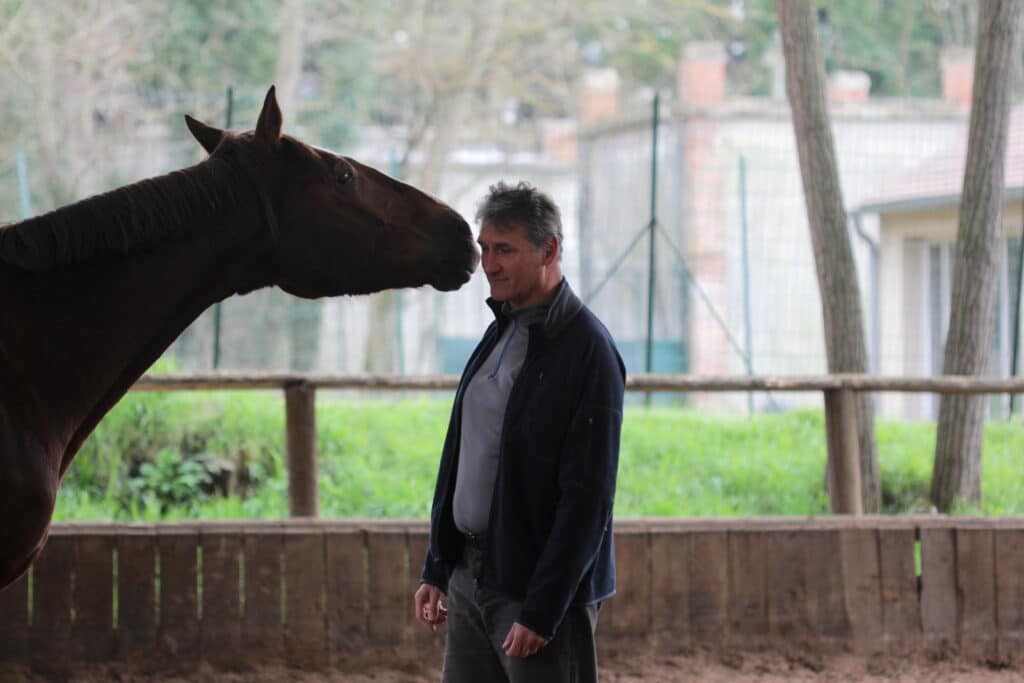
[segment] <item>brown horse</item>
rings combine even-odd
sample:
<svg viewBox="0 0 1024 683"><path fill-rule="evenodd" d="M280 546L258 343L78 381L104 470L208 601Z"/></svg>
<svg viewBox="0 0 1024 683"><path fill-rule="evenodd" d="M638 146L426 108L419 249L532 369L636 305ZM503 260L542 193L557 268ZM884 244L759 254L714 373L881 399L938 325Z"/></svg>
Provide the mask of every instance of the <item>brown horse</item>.
<svg viewBox="0 0 1024 683"><path fill-rule="evenodd" d="M301 297L314 298L428 284L440 290L455 290L468 280L478 260L469 225L447 205L347 157L338 156L281 133L282 115L271 87L254 131L234 134L186 117L190 131L211 156L197 165L102 194L27 221L0 228L0 589L25 572L45 542L60 481L80 446L108 410L194 319L214 302L272 284Z"/></svg>

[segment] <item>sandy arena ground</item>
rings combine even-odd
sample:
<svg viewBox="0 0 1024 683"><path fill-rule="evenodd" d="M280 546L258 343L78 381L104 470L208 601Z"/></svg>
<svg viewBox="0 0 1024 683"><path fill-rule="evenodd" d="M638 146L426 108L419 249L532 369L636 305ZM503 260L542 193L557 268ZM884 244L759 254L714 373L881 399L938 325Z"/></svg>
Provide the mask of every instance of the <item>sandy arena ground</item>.
<svg viewBox="0 0 1024 683"><path fill-rule="evenodd" d="M666 683L680 681L787 683L803 681L860 681L872 683L992 683L1024 680L1024 671L955 659L935 661L922 657L900 658L868 658L845 655L821 658L806 654L787 655L776 652L716 654L698 652L680 656L607 657L602 661L601 683ZM408 662L390 666L369 661L346 666L347 671L308 672L280 667L263 667L249 671L223 672L205 668L180 674L156 673L100 666L74 671L54 672L45 676L20 670L0 670L0 680L4 683L108 683L428 683L440 680L437 665Z"/></svg>

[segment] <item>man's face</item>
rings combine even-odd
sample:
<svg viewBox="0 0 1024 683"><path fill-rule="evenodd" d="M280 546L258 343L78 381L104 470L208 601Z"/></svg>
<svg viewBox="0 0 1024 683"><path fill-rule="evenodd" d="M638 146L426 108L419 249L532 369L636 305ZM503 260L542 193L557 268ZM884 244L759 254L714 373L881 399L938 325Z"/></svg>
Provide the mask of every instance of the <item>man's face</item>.
<svg viewBox="0 0 1024 683"><path fill-rule="evenodd" d="M517 223L501 230L487 222L483 222L478 239L481 250L481 265L490 285L491 297L498 301L507 302L515 309L541 302L538 297L543 295L542 286L548 250L537 247L528 240L525 228Z"/></svg>

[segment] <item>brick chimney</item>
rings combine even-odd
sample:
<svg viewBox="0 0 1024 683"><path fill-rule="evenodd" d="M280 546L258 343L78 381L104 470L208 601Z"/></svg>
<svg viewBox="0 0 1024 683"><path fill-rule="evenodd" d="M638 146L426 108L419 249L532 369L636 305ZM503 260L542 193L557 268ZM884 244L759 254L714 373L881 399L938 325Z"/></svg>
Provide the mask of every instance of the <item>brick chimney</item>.
<svg viewBox="0 0 1024 683"><path fill-rule="evenodd" d="M550 118L538 120L538 124L540 133L542 154L548 159L562 163L572 164L578 160L577 125L576 121L572 119L555 119Z"/></svg>
<svg viewBox="0 0 1024 683"><path fill-rule="evenodd" d="M704 106L718 104L724 99L726 91L726 72L727 56L724 44L716 41L686 43L682 48L678 76L677 93L679 103L683 106Z"/></svg>
<svg viewBox="0 0 1024 683"><path fill-rule="evenodd" d="M580 83L578 95L578 118L581 126L588 126L600 121L616 117L619 113L620 76L613 68L602 68L600 69L589 69L583 73Z"/></svg>
<svg viewBox="0 0 1024 683"><path fill-rule="evenodd" d="M961 47L944 49L941 56L941 86L943 99L962 108L968 108L971 103L973 83L974 53L972 48Z"/></svg>
<svg viewBox="0 0 1024 683"><path fill-rule="evenodd" d="M827 87L829 100L834 103L864 102L868 100L871 86L870 76L865 72L857 70L838 70L829 76Z"/></svg>

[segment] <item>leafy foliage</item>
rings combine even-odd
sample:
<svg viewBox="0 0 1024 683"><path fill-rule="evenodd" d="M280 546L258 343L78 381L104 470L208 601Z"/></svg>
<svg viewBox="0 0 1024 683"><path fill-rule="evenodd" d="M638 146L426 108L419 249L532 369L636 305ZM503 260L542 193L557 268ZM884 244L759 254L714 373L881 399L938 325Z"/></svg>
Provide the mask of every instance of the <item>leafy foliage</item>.
<svg viewBox="0 0 1024 683"><path fill-rule="evenodd" d="M57 520L154 520L287 517L287 475L283 461L284 403L277 392L129 393L96 430L70 469L58 497ZM828 502L823 486L826 447L823 414L815 409L749 417L713 417L680 407L636 408L627 408L622 440L616 510L618 516L813 515L827 512ZM342 400L320 395L317 408L320 502L323 517L427 518L440 450L449 418L450 400L437 398ZM925 512L931 509L927 497L934 441L934 423L878 422L877 432L886 514ZM984 504L960 512L991 515L1024 513L1024 481L1015 458L1024 448L1024 423L989 422L985 435Z"/></svg>

